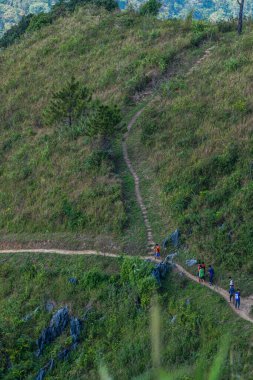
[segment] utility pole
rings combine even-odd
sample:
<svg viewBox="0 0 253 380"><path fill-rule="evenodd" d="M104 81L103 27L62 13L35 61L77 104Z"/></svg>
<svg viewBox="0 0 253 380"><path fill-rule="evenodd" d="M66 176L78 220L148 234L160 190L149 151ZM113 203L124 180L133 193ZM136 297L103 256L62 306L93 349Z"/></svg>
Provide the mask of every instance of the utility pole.
<svg viewBox="0 0 253 380"><path fill-rule="evenodd" d="M237 0L237 1L239 5L239 11L238 24L237 29L239 36L242 32L243 24L243 16L244 4L245 0Z"/></svg>

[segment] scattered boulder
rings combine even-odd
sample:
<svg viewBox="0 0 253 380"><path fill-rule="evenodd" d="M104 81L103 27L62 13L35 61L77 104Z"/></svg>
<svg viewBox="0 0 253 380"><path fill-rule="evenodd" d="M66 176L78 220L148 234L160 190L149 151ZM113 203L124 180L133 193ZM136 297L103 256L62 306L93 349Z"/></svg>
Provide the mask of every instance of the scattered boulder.
<svg viewBox="0 0 253 380"><path fill-rule="evenodd" d="M69 308L66 307L59 309L53 316L50 322L50 326L42 331L41 335L40 336L37 341L38 349L37 356L40 356L46 344L50 343L55 340L58 336L60 336L65 329L69 321L69 314L68 309Z"/></svg>
<svg viewBox="0 0 253 380"><path fill-rule="evenodd" d="M50 313L50 311L51 313L56 306L56 303L53 301L50 300L46 302L45 306L45 310Z"/></svg>
<svg viewBox="0 0 253 380"><path fill-rule="evenodd" d="M70 332L72 339L72 346L64 348L58 353L57 358L62 361L67 359L71 351L76 349L77 345L78 345L82 327L82 322L79 318L69 316L68 308L65 307L58 310L53 316L50 322L50 326L43 330L37 342L39 348L38 350L37 357L41 354L46 344L50 343L63 333L63 332L70 321ZM39 372L36 377L36 380L42 380L46 377L47 372L53 368L55 363L54 359L51 359Z"/></svg>
<svg viewBox="0 0 253 380"><path fill-rule="evenodd" d="M66 360L68 357L70 353L71 349L70 348L66 348L62 350L61 350L58 355L58 359L61 361Z"/></svg>
<svg viewBox="0 0 253 380"><path fill-rule="evenodd" d="M74 285L77 285L78 283L78 282L77 278L73 277L71 278L70 279L69 277L68 282Z"/></svg>
<svg viewBox="0 0 253 380"><path fill-rule="evenodd" d="M172 244L174 247L178 247L180 243L180 232L177 228L170 236L170 237Z"/></svg>
<svg viewBox="0 0 253 380"><path fill-rule="evenodd" d="M176 258L177 254L178 253L172 253L168 255L167 255L165 260L170 262L171 264L172 262L175 256Z"/></svg>
<svg viewBox="0 0 253 380"><path fill-rule="evenodd" d="M185 262L188 267L191 267L197 264L197 260L195 259L187 259L189 260L185 260L187 261Z"/></svg>
<svg viewBox="0 0 253 380"><path fill-rule="evenodd" d="M73 317L71 317L70 324L70 333L72 338L72 342L73 344L77 344L79 341L79 337L81 333L82 325L82 323L80 319Z"/></svg>
<svg viewBox="0 0 253 380"><path fill-rule="evenodd" d="M166 261L164 261L160 263L156 264L155 268L152 271L152 276L154 276L158 283L161 284L161 279L165 277L165 276L168 272L170 270L171 266L169 262L165 260Z"/></svg>
<svg viewBox="0 0 253 380"><path fill-rule="evenodd" d="M169 243L171 243L175 248L179 247L180 243L180 232L177 228L171 235L167 237L163 240L162 245L163 249L166 249Z"/></svg>
<svg viewBox="0 0 253 380"><path fill-rule="evenodd" d="M54 359L50 359L48 363L42 368L40 370L35 379L36 380L43 380L45 377L47 372L53 369L53 368L55 364Z"/></svg>

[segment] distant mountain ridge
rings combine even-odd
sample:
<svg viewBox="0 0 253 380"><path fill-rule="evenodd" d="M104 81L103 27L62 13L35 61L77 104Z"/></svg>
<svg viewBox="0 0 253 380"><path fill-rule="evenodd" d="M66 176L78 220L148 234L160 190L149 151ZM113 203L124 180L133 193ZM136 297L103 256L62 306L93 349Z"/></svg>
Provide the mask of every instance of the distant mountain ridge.
<svg viewBox="0 0 253 380"><path fill-rule="evenodd" d="M166 18L170 17L175 18L183 18L192 11L195 18L198 19L208 19L212 21L237 17L238 11L238 5L237 0L223 0L222 2L219 0L167 0L163 1L160 13L160 18ZM52 5L57 2L54 0L0 0L0 35L20 20L22 16L32 13L48 12ZM136 8L145 1L135 0L118 0L121 9L126 9L128 5L134 6ZM253 16L253 2L246 0L245 3L245 16Z"/></svg>
<svg viewBox="0 0 253 380"><path fill-rule="evenodd" d="M17 23L18 23L22 16L26 15L30 13L35 14L33 13L48 12L52 6L57 2L54 0L0 0L0 35L2 34L12 26Z"/></svg>

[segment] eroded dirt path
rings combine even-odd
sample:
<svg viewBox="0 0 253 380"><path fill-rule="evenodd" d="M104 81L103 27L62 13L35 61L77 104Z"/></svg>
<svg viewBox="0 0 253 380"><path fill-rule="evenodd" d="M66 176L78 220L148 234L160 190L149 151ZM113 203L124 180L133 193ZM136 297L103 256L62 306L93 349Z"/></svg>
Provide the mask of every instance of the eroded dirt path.
<svg viewBox="0 0 253 380"><path fill-rule="evenodd" d="M9 254L26 253L35 253L50 254L73 255L80 255L97 256L117 258L121 257L121 255L110 253L106 253L98 251L92 250L80 250L78 251L74 250L52 249L22 249L18 250L0 250L0 254L5 255ZM241 307L239 310L234 308L234 307L229 301L228 292L221 288L217 286L211 286L207 283L199 284L199 286L205 286L217 293L221 295L227 302L236 314L245 320L253 323L253 318L250 317L249 314L253 305L253 299L251 296L246 298L241 298ZM184 274L186 277L195 282L198 283L198 278L190 273L184 268L178 264L174 264L175 270ZM154 262L160 262L150 256L146 256L142 259L148 259ZM133 258L136 256L127 256Z"/></svg>
<svg viewBox="0 0 253 380"><path fill-rule="evenodd" d="M127 139L132 127L144 110L144 107L134 115L127 126L127 131L124 136L123 143L122 143L124 159L133 177L135 185L135 192L137 201L141 209L144 221L147 231L147 239L149 252L154 244L152 229L147 214L147 209L142 198L140 188L140 180L134 168L129 156L127 148ZM72 255L82 255L110 257L114 258L118 258L122 255L111 253L106 253L94 250L75 250L55 249L24 249L0 250L0 254L31 253L53 254ZM217 286L211 286L207 283L198 285L201 286L205 286L222 296L237 315L249 322L253 323L253 318L249 316L253 305L253 296L241 298L241 307L239 310L234 308L233 304L229 303L229 296L227 291ZM198 283L198 278L190 273L184 268L181 265L174 263L175 270L182 273L191 280ZM203 56L189 71L187 75L191 74L210 54L213 48L214 47L208 48ZM152 256L146 256L142 259L148 259L157 263ZM133 258L134 256L127 256Z"/></svg>
<svg viewBox="0 0 253 380"><path fill-rule="evenodd" d="M210 286L208 282L204 282L206 283L199 284L199 286L205 286L222 296L227 302L232 309L237 314L242 318L252 323L253 323L253 319L249 315L253 306L253 300L251 296L249 297L241 298L241 302L240 309L235 309L234 305L233 304L229 302L229 295L227 291L222 288L217 286L214 283L214 286ZM182 273L188 278L198 283L198 278L190 273L184 268L180 265L179 264L175 264L176 270Z"/></svg>
<svg viewBox="0 0 253 380"><path fill-rule="evenodd" d="M135 188L136 198L142 212L147 232L148 248L150 249L154 243L153 235L151 225L148 218L147 210L142 198L140 188L140 179L137 174L130 159L127 148L127 139L132 128L136 121L145 109L145 106L135 114L132 118L127 127L127 132L125 133L123 143L122 142L124 159L133 177L135 184ZM229 297L228 292L221 288L217 286L211 286L207 283L199 285L201 286L205 286L219 294L225 299L233 310L237 314L242 318L252 323L253 323L253 319L249 315L252 309L253 305L253 297L251 296L247 298L241 298L241 304L240 309L235 309L234 305L229 302ZM191 75L205 60L207 60L215 47L214 45L206 50L204 54L190 69L185 76ZM185 270L182 266L178 264L174 264L176 270L184 274L188 278L198 283L198 278Z"/></svg>
<svg viewBox="0 0 253 380"><path fill-rule="evenodd" d="M134 180L135 186L135 193L137 201L142 213L147 232L147 238L148 250L152 250L151 249L154 245L154 241L151 227L147 214L147 209L142 198L140 190L140 180L130 160L127 147L127 139L132 127L135 123L144 110L144 108L143 108L137 112L132 118L129 123L127 127L127 131L124 135L123 141L122 143L123 155L125 162L129 169L131 173Z"/></svg>

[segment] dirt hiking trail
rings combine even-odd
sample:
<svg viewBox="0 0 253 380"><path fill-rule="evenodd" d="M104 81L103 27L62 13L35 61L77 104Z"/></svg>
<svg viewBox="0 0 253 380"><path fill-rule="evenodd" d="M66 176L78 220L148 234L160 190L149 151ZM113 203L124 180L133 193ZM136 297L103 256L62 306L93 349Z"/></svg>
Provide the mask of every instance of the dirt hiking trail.
<svg viewBox="0 0 253 380"><path fill-rule="evenodd" d="M93 250L85 250L79 251L73 250L51 249L22 249L16 250L0 250L0 254L5 255L9 254L24 253L35 253L50 254L73 255L80 255L97 256L117 258L121 257L121 255L110 253L105 253ZM237 315L249 322L253 323L253 319L249 316L251 309L253 306L253 297L241 298L241 307L239 310L234 308L234 306L229 301L229 296L227 292L223 289L215 285L211 286L206 282L198 286L205 286L222 296ZM173 263L174 268L176 271L181 273L191 280L198 283L198 278L185 270L180 264ZM141 258L150 260L157 263L163 260L156 260L151 256L143 256ZM127 256L132 258L137 256Z"/></svg>
<svg viewBox="0 0 253 380"><path fill-rule="evenodd" d="M136 198L142 213L147 232L148 250L154 246L154 242L152 230L151 225L149 221L147 213L147 209L144 203L141 195L140 186L140 179L137 174L129 157L127 146L127 139L132 128L136 121L143 112L145 108L145 106L135 114L130 121L127 127L127 132L125 133L122 145L124 159L133 177L135 184L135 188ZM202 284L208 287L212 290L221 295L227 301L237 315L238 314L241 318L253 323L253 319L249 315L253 307L253 297L243 298L241 296L241 302L240 309L235 309L234 305L228 301L228 292L221 288L217 286L211 286L207 283ZM185 76L191 75L204 61L208 59L212 52L215 47L216 46L212 46L207 49L204 54L190 69ZM198 282L198 278L186 271L183 267L178 264L174 264L175 269L180 272L193 281Z"/></svg>
<svg viewBox="0 0 253 380"><path fill-rule="evenodd" d="M132 128L136 121L144 110L145 106L134 115L128 124L127 129L122 144L123 152L123 156L126 164L133 177L135 185L135 193L137 201L142 213L147 232L147 243L149 252L150 252L154 243L153 235L151 225L148 219L147 210L141 195L140 184L140 180L134 168L129 156L127 146L127 139ZM0 250L0 254L31 253L74 255L89 255L118 258L121 255L110 253L105 253L93 250L75 250L55 249L24 249ZM234 308L233 304L229 303L229 296L227 291L215 285L211 286L207 283L203 283L198 286L205 286L222 296L237 315L248 322L253 323L253 318L249 316L253 306L253 296L243 298L241 296L241 305L239 310ZM190 273L180 265L176 263L173 263L174 269L184 275L191 280L198 283L198 278ZM201 63L209 57L213 48L212 46L211 48L207 49L205 53L201 59L197 61L195 65L191 68L187 74L188 75L198 68ZM155 260L152 256L143 256L142 259L149 259L155 262L159 262L162 260ZM134 257L133 255L128 257Z"/></svg>

